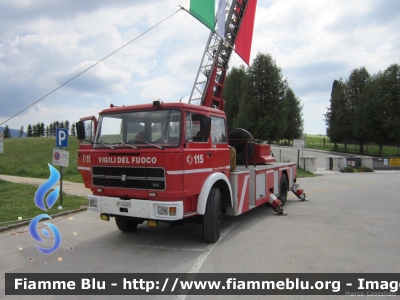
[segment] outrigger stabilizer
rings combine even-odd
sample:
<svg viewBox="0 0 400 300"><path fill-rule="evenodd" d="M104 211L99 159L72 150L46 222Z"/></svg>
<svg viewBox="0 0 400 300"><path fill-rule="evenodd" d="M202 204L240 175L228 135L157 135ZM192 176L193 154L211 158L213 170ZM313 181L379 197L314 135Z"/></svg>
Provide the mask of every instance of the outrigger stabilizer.
<svg viewBox="0 0 400 300"><path fill-rule="evenodd" d="M304 192L299 186L299 184L295 183L294 183L292 188L292 192L302 201L306 201L306 196Z"/></svg>
<svg viewBox="0 0 400 300"><path fill-rule="evenodd" d="M279 199L273 194L271 193L269 197L269 203L275 212L276 212L280 215L283 214L283 205Z"/></svg>

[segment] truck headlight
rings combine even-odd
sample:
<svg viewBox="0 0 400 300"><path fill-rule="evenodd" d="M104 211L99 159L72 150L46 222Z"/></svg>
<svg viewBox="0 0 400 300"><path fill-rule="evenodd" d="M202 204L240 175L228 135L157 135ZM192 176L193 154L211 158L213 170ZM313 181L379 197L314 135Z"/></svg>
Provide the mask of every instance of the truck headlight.
<svg viewBox="0 0 400 300"><path fill-rule="evenodd" d="M92 207L97 208L97 198L89 198L89 207Z"/></svg>
<svg viewBox="0 0 400 300"><path fill-rule="evenodd" d="M157 214L160 215L166 215L167 217L168 213L168 208L167 206L163 206L157 205Z"/></svg>
<svg viewBox="0 0 400 300"><path fill-rule="evenodd" d="M174 204L174 206L162 205L156 205L156 211L158 216L176 216L177 208Z"/></svg>

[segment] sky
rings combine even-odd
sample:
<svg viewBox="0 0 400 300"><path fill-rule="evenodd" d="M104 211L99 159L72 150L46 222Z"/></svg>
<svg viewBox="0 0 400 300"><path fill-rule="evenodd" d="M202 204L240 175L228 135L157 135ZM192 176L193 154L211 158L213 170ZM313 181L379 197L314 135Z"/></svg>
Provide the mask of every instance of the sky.
<svg viewBox="0 0 400 300"><path fill-rule="evenodd" d="M179 11L160 25L138 38L127 46L9 121L3 122L150 28L179 9L179 5L189 9L190 0L153 0L149 1L129 0L1 0L0 5L0 125L15 129L42 122L47 125L54 121L69 120L70 124L82 117L96 115L111 104L126 105L149 103L160 98L165 102L177 102L191 91L207 41L210 30L186 12ZM294 92L303 105L304 131L308 134L326 134L324 116L328 107L333 80L341 78L346 81L353 69L365 66L371 75L385 69L393 63L400 63L400 37L398 33L400 26L400 0L302 0L258 0L250 62L259 52L271 54ZM235 52L231 58L230 67L245 64Z"/></svg>

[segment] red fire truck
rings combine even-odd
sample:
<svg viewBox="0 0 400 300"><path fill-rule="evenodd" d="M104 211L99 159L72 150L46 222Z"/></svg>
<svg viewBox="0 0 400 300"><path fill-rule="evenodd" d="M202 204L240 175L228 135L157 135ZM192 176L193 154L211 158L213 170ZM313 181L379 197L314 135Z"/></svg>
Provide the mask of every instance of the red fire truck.
<svg viewBox="0 0 400 300"><path fill-rule="evenodd" d="M86 186L94 193L88 196L88 209L99 213L102 220L110 221L110 217L115 217L117 227L124 232L132 231L145 222L150 226L157 226L158 222L166 222L173 226L189 221L197 221L202 224L204 240L208 242L216 242L220 235L221 213L237 216L255 207L268 203L277 213L282 213L288 190L304 201L305 195L296 182L296 163L276 163L267 144L258 142L244 129L235 129L228 132L226 126L226 116L223 110L222 92L231 53L249 0L233 0L227 9L225 39L211 31L190 97L189 103L163 103L160 99L149 104L116 107L112 106L100 112L98 121L95 116L83 118L76 124L80 144L78 154L78 168Z"/></svg>

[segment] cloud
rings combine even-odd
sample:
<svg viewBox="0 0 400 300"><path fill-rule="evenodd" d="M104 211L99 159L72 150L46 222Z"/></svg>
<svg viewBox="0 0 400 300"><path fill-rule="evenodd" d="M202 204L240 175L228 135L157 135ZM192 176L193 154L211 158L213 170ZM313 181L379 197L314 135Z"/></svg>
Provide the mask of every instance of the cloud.
<svg viewBox="0 0 400 300"><path fill-rule="evenodd" d="M159 77L146 81L135 84L142 88L140 95L143 99L150 101L160 99L166 102L176 102L180 100L177 97L173 98L174 95L185 92L184 87L171 77L172 76L166 75L168 76Z"/></svg>
<svg viewBox="0 0 400 300"><path fill-rule="evenodd" d="M93 95L99 94L108 95L116 93L128 93L124 87L124 86L130 82L131 74L120 69L107 67L105 63L102 62L97 65L91 70L87 71L87 73L78 77L66 85L65 88L76 93L81 93L84 95ZM70 72L63 74L52 74L51 77L54 77L58 86L63 84L84 70L94 65L96 62L86 61L73 68Z"/></svg>

